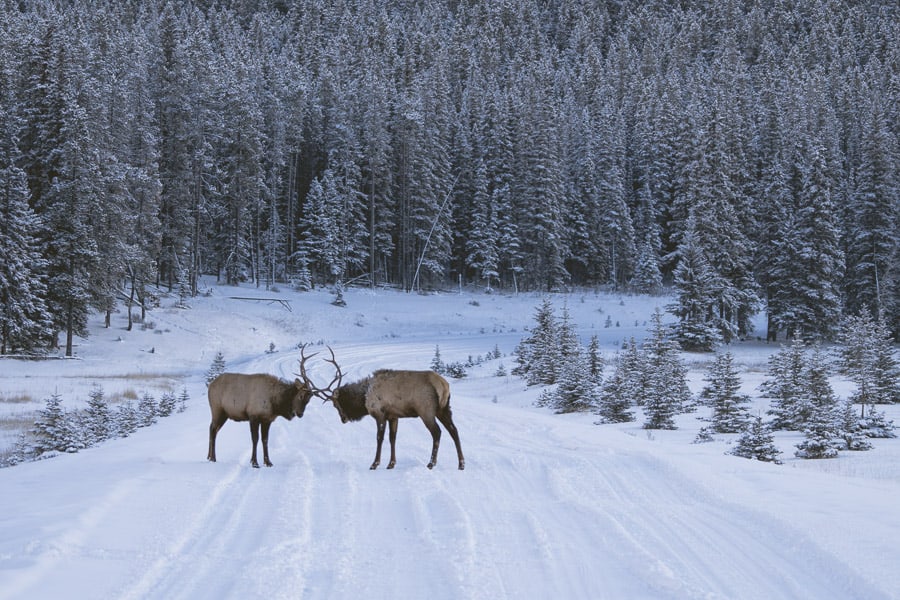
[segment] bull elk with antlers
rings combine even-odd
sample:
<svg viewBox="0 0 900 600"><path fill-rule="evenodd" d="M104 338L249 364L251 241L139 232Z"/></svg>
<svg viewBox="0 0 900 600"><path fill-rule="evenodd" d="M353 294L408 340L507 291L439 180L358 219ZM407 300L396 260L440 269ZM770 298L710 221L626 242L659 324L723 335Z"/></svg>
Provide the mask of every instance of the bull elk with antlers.
<svg viewBox="0 0 900 600"><path fill-rule="evenodd" d="M215 446L217 433L227 420L249 421L252 444L251 466L258 469L257 448L261 428L264 464L269 467L273 466L268 455L268 436L271 423L280 416L290 420L295 416L301 418L313 394L311 388L298 378L293 382L284 381L270 374L251 374L223 373L211 382L208 389L208 398L212 417L209 429L209 440L208 461L216 462ZM300 370L305 374L305 362L309 357L304 355L304 346L301 350Z"/></svg>
<svg viewBox="0 0 900 600"><path fill-rule="evenodd" d="M431 459L427 466L430 470L436 465L441 433L438 421L448 430L455 444L458 456L458 468L463 471L465 463L458 432L452 418L449 383L440 375L433 371L389 370L378 370L358 382L340 385L341 374L332 350L331 363L337 368L337 376L326 389L316 388L306 379L314 394L326 401L330 400L338 412L343 423L360 420L367 415L373 416L377 425L377 442L375 458L370 468L375 470L380 464L382 446L386 427L389 427L389 436L391 455L387 468L392 469L396 463L395 443L399 418L419 417L432 435L433 441ZM332 391L335 382L339 386Z"/></svg>

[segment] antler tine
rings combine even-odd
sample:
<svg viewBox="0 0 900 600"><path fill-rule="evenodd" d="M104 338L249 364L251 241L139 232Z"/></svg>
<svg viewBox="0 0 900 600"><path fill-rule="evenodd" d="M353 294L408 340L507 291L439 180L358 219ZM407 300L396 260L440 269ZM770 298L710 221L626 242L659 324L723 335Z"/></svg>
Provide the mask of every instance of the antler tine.
<svg viewBox="0 0 900 600"><path fill-rule="evenodd" d="M331 359L325 361L334 365L336 370L336 375L328 386L326 391L333 393L335 386L340 387L340 383L342 379L342 373L340 368L337 362L332 348L328 345L328 349L331 355Z"/></svg>
<svg viewBox="0 0 900 600"><path fill-rule="evenodd" d="M318 353L314 353L308 356L305 355L305 349L308 344L304 344L300 347L301 357L299 368L300 368L300 376L307 387L315 394L318 390L314 385L306 372L305 365L306 361L316 355Z"/></svg>

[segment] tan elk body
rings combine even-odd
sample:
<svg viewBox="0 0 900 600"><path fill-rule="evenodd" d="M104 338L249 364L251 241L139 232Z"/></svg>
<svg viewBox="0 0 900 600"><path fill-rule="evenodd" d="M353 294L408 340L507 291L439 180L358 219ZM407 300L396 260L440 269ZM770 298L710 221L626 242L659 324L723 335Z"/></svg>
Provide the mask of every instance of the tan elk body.
<svg viewBox="0 0 900 600"><path fill-rule="evenodd" d="M211 382L208 389L208 396L211 413L211 421L209 429L209 442L208 461L216 462L215 442L217 433L227 420L242 421L249 421L250 425L252 445L251 466L258 468L257 455L257 444L262 430L263 458L265 466L272 466L268 453L268 438L270 425L279 416L290 420L296 415L299 419L303 415L312 393L307 385L298 379L293 382L284 381L272 375L266 374L251 374L223 373Z"/></svg>
<svg viewBox="0 0 900 600"><path fill-rule="evenodd" d="M357 382L340 386L325 398L332 401L340 416L343 423L360 420L370 414L377 422L377 443L375 459L370 468L374 469L379 467L385 428L389 426L389 437L391 448L391 456L387 468L393 468L396 463L395 443L399 418L419 417L432 435L433 441L431 459L427 466L430 470L436 464L441 434L437 421L443 424L453 439L458 453L459 469L464 469L465 463L461 447L458 431L452 419L449 384L442 376L433 371L389 370L377 370L369 377Z"/></svg>

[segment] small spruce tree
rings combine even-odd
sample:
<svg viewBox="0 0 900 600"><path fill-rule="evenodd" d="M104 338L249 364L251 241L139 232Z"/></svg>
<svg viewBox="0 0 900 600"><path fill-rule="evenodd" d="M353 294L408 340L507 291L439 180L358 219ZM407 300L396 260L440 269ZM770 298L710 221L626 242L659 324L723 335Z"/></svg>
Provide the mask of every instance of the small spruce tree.
<svg viewBox="0 0 900 600"><path fill-rule="evenodd" d="M84 419L84 428L85 442L89 447L103 442L115 435L115 428L112 422L112 417L101 386L95 386L90 392Z"/></svg>
<svg viewBox="0 0 900 600"><path fill-rule="evenodd" d="M646 384L643 395L644 397L645 429L677 429L674 417L683 411L685 405L690 402L691 396L686 379L686 370L678 355L679 345L668 338L661 313L658 309L653 316L650 335L642 346L642 360Z"/></svg>
<svg viewBox="0 0 900 600"><path fill-rule="evenodd" d="M806 373L807 369L806 346L800 338L795 338L789 347L784 347L769 359L768 379L763 382L761 389L763 395L773 400L767 413L773 417L772 427L776 429L791 430L801 430L803 424L808 418L808 408L805 404L806 390L808 386Z"/></svg>
<svg viewBox="0 0 900 600"><path fill-rule="evenodd" d="M149 392L145 392L139 401L138 406L138 422L141 427L147 427L157 422L157 405L154 397Z"/></svg>
<svg viewBox="0 0 900 600"><path fill-rule="evenodd" d="M895 356L893 340L887 321L882 312L876 322L873 336L874 354L874 379L873 383L875 402L881 404L900 403L900 366Z"/></svg>
<svg viewBox="0 0 900 600"><path fill-rule="evenodd" d="M622 374L622 378L626 387L625 393L630 394L636 405L643 406L644 402L643 391L647 384L646 370L644 364L644 359L635 339L632 337L624 345L622 353L618 358L617 369L621 368Z"/></svg>
<svg viewBox="0 0 900 600"><path fill-rule="evenodd" d="M440 353L439 345L436 345L434 355L431 361L430 366L431 370L435 371L436 373L443 374L445 370L445 366L442 360Z"/></svg>
<svg viewBox="0 0 900 600"><path fill-rule="evenodd" d="M189 400L189 394L186 387L184 387L181 394L179 395L178 402L178 412L180 413L185 412L186 408L187 401Z"/></svg>
<svg viewBox="0 0 900 600"><path fill-rule="evenodd" d="M602 386L603 378L604 361L600 349L599 337L595 334L591 338L590 344L588 348L588 359L590 375L597 386Z"/></svg>
<svg viewBox="0 0 900 600"><path fill-rule="evenodd" d="M631 380L631 374L627 371L623 357L617 354L615 360L615 367L612 375L603 382L599 397L597 414L601 417L600 423L616 423L629 422L635 420L634 413L630 410L636 389L635 382Z"/></svg>
<svg viewBox="0 0 900 600"><path fill-rule="evenodd" d="M127 400L119 405L116 412L115 420L119 437L127 437L136 431L140 425L140 421L137 410L134 404L131 400Z"/></svg>
<svg viewBox="0 0 900 600"><path fill-rule="evenodd" d="M33 452L36 457L52 452L66 452L71 444L71 430L67 423L67 417L66 412L61 405L62 399L59 394L55 393L46 399L44 408L39 410L33 428L29 431L33 436Z"/></svg>
<svg viewBox="0 0 900 600"><path fill-rule="evenodd" d="M778 457L781 452L775 445L773 435L770 427L764 424L760 416L753 417L738 439L734 448L729 452L733 455L765 462L772 462L776 464L782 464Z"/></svg>
<svg viewBox="0 0 900 600"><path fill-rule="evenodd" d="M841 332L840 339L841 345L838 349L838 368L841 373L847 375L858 387L852 398L854 402L861 405L861 416L865 417L865 410L868 405L900 402L900 369L894 356L892 337L883 317L873 319L870 312L865 309L858 315L847 318Z"/></svg>
<svg viewBox="0 0 900 600"><path fill-rule="evenodd" d="M700 392L700 398L712 407L712 428L719 433L737 433L744 430L749 419L748 406L750 402L749 396L738 393L741 384L739 376L733 365L733 357L730 352L718 355L705 379L707 384Z"/></svg>
<svg viewBox="0 0 900 600"><path fill-rule="evenodd" d="M837 415L837 425L838 437L842 443L841 450L860 451L869 450L873 448L872 444L866 439L866 430L865 421L858 415L853 403L852 399L848 399L839 407Z"/></svg>
<svg viewBox="0 0 900 600"><path fill-rule="evenodd" d="M839 424L838 401L828 380L828 368L821 349L817 346L810 357L807 372L807 386L804 396L804 405L808 407L808 417L802 422L805 439L796 445L798 449L795 453L797 457L810 459L833 458L838 455L839 437Z"/></svg>
<svg viewBox="0 0 900 600"><path fill-rule="evenodd" d="M563 363L560 370L559 381L550 397L549 404L559 413L580 412L594 410L598 407L599 391L595 381L590 375L589 367L582 354L582 352L571 356Z"/></svg>
<svg viewBox="0 0 900 600"><path fill-rule="evenodd" d="M559 356L559 325L555 316L552 304L549 298L545 298L535 314L536 325L529 336L521 341L516 350L517 365L512 374L522 376L528 385L551 384L556 383L558 370L560 365Z"/></svg>
<svg viewBox="0 0 900 600"><path fill-rule="evenodd" d="M895 437L893 421L887 419L883 411L877 411L872 405L863 420L866 436L870 438L895 438Z"/></svg>
<svg viewBox="0 0 900 600"><path fill-rule="evenodd" d="M215 356L211 365L206 374L206 383L208 385L218 376L225 372L226 365L223 353L219 350Z"/></svg>
<svg viewBox="0 0 900 600"><path fill-rule="evenodd" d="M170 416L174 412L176 405L176 398L173 392L164 392L161 396L159 402L157 412L159 416L164 417Z"/></svg>

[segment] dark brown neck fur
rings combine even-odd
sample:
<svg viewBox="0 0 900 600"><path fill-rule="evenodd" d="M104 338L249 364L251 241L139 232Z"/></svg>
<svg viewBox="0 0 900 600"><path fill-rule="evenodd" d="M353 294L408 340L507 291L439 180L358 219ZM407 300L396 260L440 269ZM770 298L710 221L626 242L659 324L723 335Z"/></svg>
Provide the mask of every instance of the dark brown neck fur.
<svg viewBox="0 0 900 600"><path fill-rule="evenodd" d="M369 384L369 379L367 378L358 382L344 385L339 388L336 397L343 412L350 421L359 421L368 414L365 404L365 399Z"/></svg>

